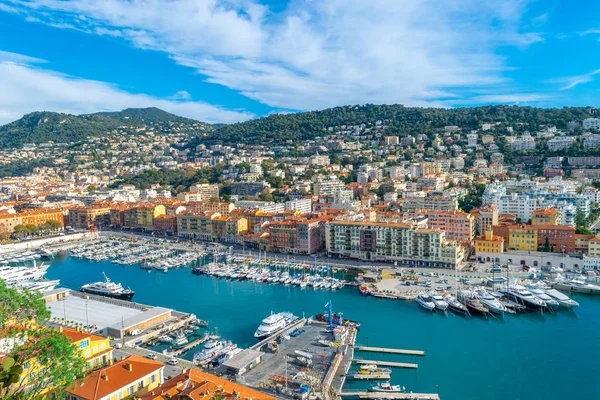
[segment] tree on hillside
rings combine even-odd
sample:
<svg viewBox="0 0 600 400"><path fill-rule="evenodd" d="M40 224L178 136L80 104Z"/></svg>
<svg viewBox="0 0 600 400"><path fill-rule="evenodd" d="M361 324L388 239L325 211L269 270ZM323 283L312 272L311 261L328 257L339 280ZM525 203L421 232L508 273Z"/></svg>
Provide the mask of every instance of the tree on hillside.
<svg viewBox="0 0 600 400"><path fill-rule="evenodd" d="M31 292L25 289L9 288L4 281L0 281L0 330L8 346L3 350L7 353L0 370L0 398L8 400L37 399L50 391L56 391L56 398L65 398L65 391L85 375L86 363L70 340L57 330L42 325L51 315L39 292Z"/></svg>

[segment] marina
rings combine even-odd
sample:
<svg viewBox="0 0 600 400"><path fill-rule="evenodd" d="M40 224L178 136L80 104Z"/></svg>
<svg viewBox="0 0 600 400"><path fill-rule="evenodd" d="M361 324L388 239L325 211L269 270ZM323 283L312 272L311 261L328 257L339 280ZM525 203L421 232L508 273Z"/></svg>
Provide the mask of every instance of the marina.
<svg viewBox="0 0 600 400"><path fill-rule="evenodd" d="M597 297L568 292L568 299L563 299L562 312L546 312L511 314L507 312L503 318L471 318L446 311L426 312L412 301L393 301L389 299L362 295L342 267L336 272L339 279L349 281L337 290L306 290L298 285L236 278L223 278L206 274L194 276L190 270L203 264L169 270L167 274L115 263L110 260L98 261L72 257L61 252L51 261L45 277L52 281L60 279L61 285L77 289L84 284L100 280L103 271L113 280L136 290L135 301L148 304L158 304L173 310L182 310L210 321L210 333L237 345L234 356L255 345L254 332L261 321L273 311L284 310L302 317L314 317L330 299L335 303L334 313L343 312L355 321L360 322L359 345L348 349L345 357L335 357L335 340L313 336L311 342L315 353L332 352L325 362L312 363L311 370L336 365L347 372L347 378L354 374L349 365L367 363L352 354L363 346L385 351L370 351L381 367L391 367L391 385L401 383L415 393L439 392L444 399L478 398L483 392L479 385L457 385L456 375L443 368L450 359L458 371L475 362L481 363L491 357L500 362L499 369L509 361L500 350L486 345L489 340L508 344L517 351L528 352L519 338L523 328L536 338L535 343L545 349L561 345L563 335L578 335L599 328L596 317L600 305ZM519 392L538 397L540 389L546 399L558 399L556 393L566 394L562 387L549 383L549 388L540 388L530 384L528 379L540 379L549 373L545 365L552 362L569 362L571 355L542 351L534 357L540 368L528 372L527 377L510 373L507 378L519 385ZM286 363L281 358L265 364L262 378L252 383L281 388L293 375L284 380ZM343 393L363 393L357 398L372 398L379 393L369 392L369 381L340 378L337 374L333 379L334 386L343 385ZM135 336L123 335L123 340L132 345L148 342L147 350L161 353L172 345L158 343L159 331ZM590 393L596 390L587 384L585 370L571 376L566 370L568 378ZM503 394L510 390L480 376L486 386L486 398L505 398L487 394L490 387ZM297 368L306 368L307 358L292 352ZM263 261L277 266L279 273L286 272L285 261ZM577 361L592 363L595 349ZM229 362L223 359L233 356L223 354L221 361L215 361L218 370ZM424 349L406 353L389 352L384 349ZM79 323L84 324L84 302L79 306ZM62 302L56 302L56 318L62 314ZM191 361L196 348L180 356ZM295 350L308 353L306 346L298 342ZM574 313L568 308L569 300L578 303ZM424 357L412 353L427 350L427 363ZM388 398L396 398L397 393L383 393ZM175 292L188 294L174 297L167 294ZM291 340L311 337L303 333ZM446 333L442 336L433 334L441 329ZM419 329L403 329L406 324ZM446 276L437 279L448 277L454 272L446 271ZM286 349L284 340L279 349ZM98 309L100 315L110 315ZM178 329L187 330L182 323ZM546 294L553 289L543 289ZM120 325L118 320L111 325ZM479 374L473 369L470 374Z"/></svg>

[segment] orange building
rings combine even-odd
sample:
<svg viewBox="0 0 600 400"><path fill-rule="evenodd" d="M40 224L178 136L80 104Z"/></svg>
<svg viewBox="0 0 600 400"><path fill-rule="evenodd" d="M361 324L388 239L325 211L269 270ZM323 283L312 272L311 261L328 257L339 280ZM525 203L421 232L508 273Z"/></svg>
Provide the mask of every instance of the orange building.
<svg viewBox="0 0 600 400"><path fill-rule="evenodd" d="M191 368L178 375L140 397L141 400L203 400L207 399L240 400L276 400L276 398L267 394L204 372Z"/></svg>

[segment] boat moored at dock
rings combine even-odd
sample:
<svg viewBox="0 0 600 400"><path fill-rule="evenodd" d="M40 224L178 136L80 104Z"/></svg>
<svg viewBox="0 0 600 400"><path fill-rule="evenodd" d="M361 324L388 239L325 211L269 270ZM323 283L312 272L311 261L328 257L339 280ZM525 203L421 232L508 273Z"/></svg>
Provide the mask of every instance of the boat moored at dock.
<svg viewBox="0 0 600 400"><path fill-rule="evenodd" d="M81 286L80 291L84 293L96 295L118 299L123 300L131 300L136 292L130 289L124 289L120 283L114 283L103 273L105 280L101 282L97 282L88 284Z"/></svg>

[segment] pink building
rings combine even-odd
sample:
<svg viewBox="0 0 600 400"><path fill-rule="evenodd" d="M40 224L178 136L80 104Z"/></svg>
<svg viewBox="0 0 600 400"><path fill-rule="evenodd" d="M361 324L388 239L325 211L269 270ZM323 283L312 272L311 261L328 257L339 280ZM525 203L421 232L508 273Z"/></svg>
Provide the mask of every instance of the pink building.
<svg viewBox="0 0 600 400"><path fill-rule="evenodd" d="M470 242L473 240L475 232L475 218L470 214L459 211L430 211L426 210L421 213L428 218L428 226L433 229L439 229L445 231L447 240L458 241Z"/></svg>

